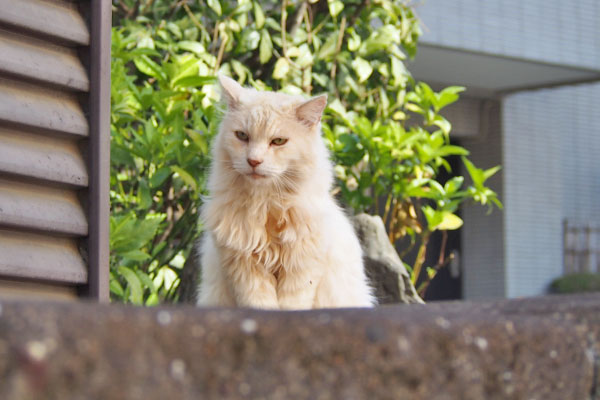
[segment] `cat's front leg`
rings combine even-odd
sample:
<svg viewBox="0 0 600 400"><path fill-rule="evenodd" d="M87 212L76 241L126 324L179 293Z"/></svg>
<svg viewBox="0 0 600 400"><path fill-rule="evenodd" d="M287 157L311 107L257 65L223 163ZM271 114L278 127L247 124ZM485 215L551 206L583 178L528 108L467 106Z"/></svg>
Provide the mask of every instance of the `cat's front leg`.
<svg viewBox="0 0 600 400"><path fill-rule="evenodd" d="M309 309L313 308L316 294L316 289L321 275L309 268L298 268L290 272L282 274L277 287L277 294L280 308L285 310L304 309Z"/></svg>
<svg viewBox="0 0 600 400"><path fill-rule="evenodd" d="M263 266L255 264L251 259L243 258L239 258L228 264L228 276L231 281L231 286L233 290L237 305L243 307L266 309L279 309L276 287L277 283L275 277L266 271Z"/></svg>

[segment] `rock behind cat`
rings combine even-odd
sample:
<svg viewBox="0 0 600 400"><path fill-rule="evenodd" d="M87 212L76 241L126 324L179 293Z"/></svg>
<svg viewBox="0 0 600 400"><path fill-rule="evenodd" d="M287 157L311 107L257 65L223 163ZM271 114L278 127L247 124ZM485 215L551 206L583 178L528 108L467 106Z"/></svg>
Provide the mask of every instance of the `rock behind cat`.
<svg viewBox="0 0 600 400"><path fill-rule="evenodd" d="M198 304L208 306L233 306L276 309L301 309L339 307L369 307L376 302L365 277L360 244L348 219L329 193L333 183L332 167L327 150L320 136L320 119L326 104L326 96L320 96L307 100L300 97L270 92L260 92L242 87L230 78L220 76L220 82L227 109L212 148L213 159L208 184L210 194L203 206L201 220L206 232L200 246L202 270Z"/></svg>

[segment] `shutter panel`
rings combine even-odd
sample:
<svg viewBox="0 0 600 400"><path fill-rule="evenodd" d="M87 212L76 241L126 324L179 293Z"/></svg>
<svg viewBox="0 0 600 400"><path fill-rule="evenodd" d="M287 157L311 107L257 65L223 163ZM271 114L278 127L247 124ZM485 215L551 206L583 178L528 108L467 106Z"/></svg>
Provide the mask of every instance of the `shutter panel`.
<svg viewBox="0 0 600 400"><path fill-rule="evenodd" d="M108 299L108 211L110 71L110 0L69 1L65 0L0 0L0 122L0 294L29 293L44 297L74 297L78 294L104 300Z"/></svg>

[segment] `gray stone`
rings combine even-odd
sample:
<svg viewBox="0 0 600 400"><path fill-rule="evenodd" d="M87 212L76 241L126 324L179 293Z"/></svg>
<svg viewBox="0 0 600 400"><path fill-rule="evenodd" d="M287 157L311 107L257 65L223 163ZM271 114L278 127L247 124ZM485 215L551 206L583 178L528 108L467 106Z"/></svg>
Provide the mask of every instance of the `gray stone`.
<svg viewBox="0 0 600 400"><path fill-rule="evenodd" d="M408 273L396 251L389 241L383 221L381 217L364 214L360 214L351 218L361 243L365 257L365 267L367 275L375 291L379 304L400 303L424 303L418 295Z"/></svg>

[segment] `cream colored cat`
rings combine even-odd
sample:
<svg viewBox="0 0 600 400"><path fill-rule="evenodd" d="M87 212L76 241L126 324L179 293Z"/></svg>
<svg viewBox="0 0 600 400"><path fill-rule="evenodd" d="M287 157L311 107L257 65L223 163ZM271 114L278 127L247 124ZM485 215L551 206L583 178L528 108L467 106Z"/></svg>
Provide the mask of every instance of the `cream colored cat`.
<svg viewBox="0 0 600 400"><path fill-rule="evenodd" d="M326 104L326 96L318 96L307 101L299 97L244 88L232 79L221 76L220 81L227 109L213 146L213 162L208 184L210 195L202 209L202 221L206 231L201 246L202 277L198 304L208 306L234 306L276 309L304 309L330 307L369 307L376 303L364 272L360 244L349 221L330 194L333 178L328 152L320 136L320 119Z"/></svg>

